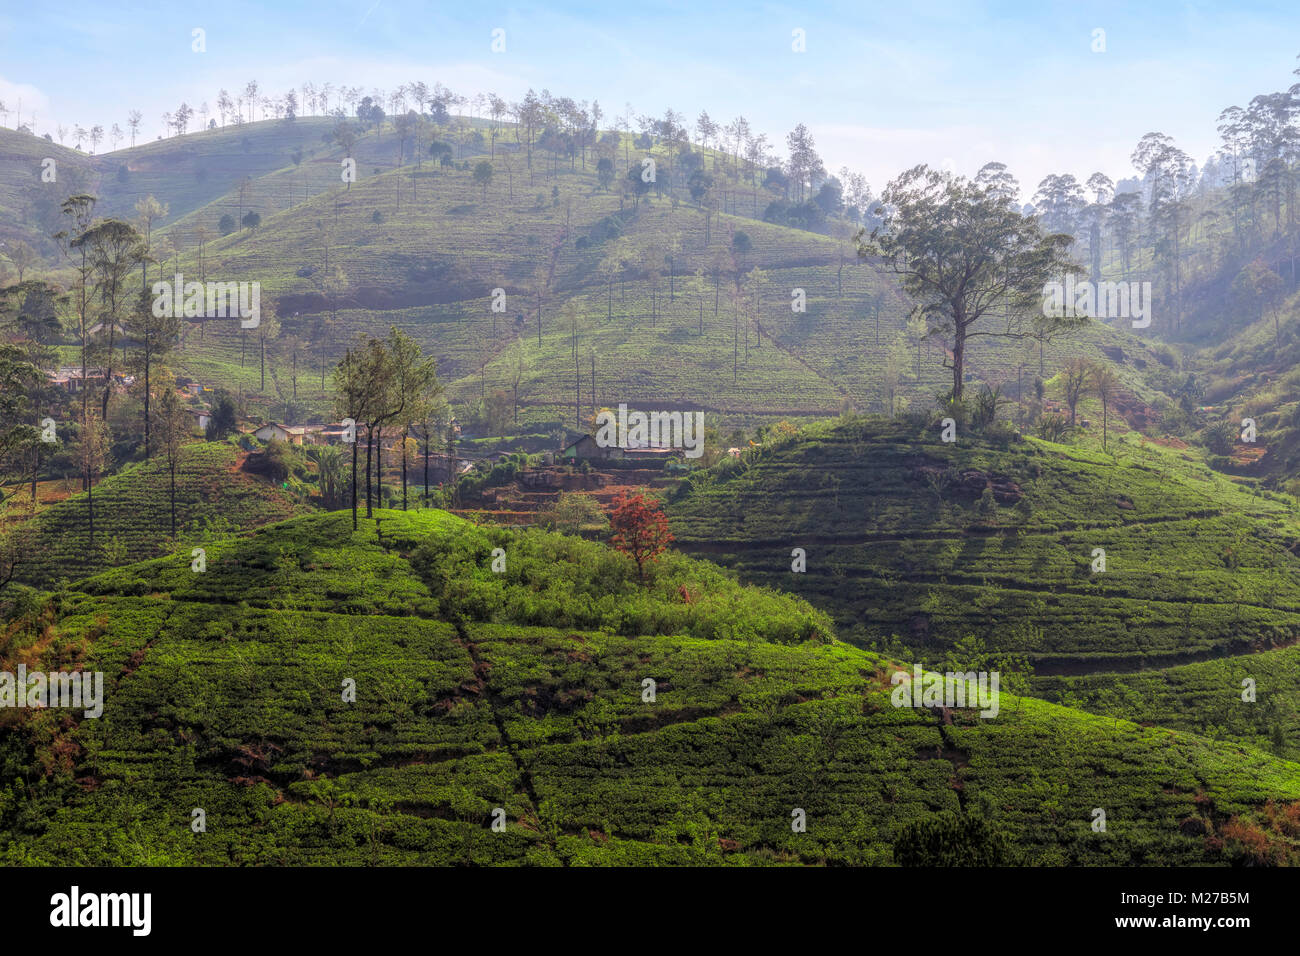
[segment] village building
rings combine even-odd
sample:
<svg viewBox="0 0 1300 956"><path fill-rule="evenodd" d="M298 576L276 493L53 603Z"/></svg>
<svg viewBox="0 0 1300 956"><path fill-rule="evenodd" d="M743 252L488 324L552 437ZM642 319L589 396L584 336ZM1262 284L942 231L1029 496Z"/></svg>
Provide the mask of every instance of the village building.
<svg viewBox="0 0 1300 956"><path fill-rule="evenodd" d="M127 331L121 324L115 323L110 325L106 323L100 322L87 329L88 336L99 337L110 330L116 340L121 341L127 337Z"/></svg>
<svg viewBox="0 0 1300 956"><path fill-rule="evenodd" d="M560 460L565 461L602 460L623 459L625 450L616 446L608 447L603 447L597 443L594 436L584 434L581 438L565 447L560 454Z"/></svg>
<svg viewBox="0 0 1300 956"><path fill-rule="evenodd" d="M609 461L614 460L651 462L668 460L681 454L681 449L660 445L641 445L625 447L600 445L592 435L585 435L564 448L560 454L560 460L573 462L580 461Z"/></svg>
<svg viewBox="0 0 1300 956"><path fill-rule="evenodd" d="M348 431L348 427L340 423L331 423L321 426L309 426L320 429L314 433L318 443L333 445L344 443L345 437Z"/></svg>
<svg viewBox="0 0 1300 956"><path fill-rule="evenodd" d="M294 425L286 425L275 422L271 422L254 429L251 433L253 437L264 442L275 440L282 441L295 445L335 445L344 443L349 428L341 423ZM365 425L356 425L357 430L363 429Z"/></svg>
<svg viewBox="0 0 1300 956"><path fill-rule="evenodd" d="M46 373L50 383L71 393L79 392L85 386L96 387L103 384L105 377L105 369L95 366L89 366L85 371L85 377L83 382L81 366L61 366L55 371Z"/></svg>
<svg viewBox="0 0 1300 956"><path fill-rule="evenodd" d="M256 429L252 433L253 437L263 442L280 441L295 445L302 445L305 432L302 426L287 426L274 422L270 422Z"/></svg>

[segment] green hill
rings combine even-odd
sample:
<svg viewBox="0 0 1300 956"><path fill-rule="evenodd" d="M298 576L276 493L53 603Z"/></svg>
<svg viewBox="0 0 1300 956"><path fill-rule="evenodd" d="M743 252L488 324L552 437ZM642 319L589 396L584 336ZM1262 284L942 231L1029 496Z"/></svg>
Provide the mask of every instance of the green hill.
<svg viewBox="0 0 1300 956"><path fill-rule="evenodd" d="M1048 699L1092 712L1122 717L1143 724L1191 731L1217 739L1240 741L1295 761L1300 755L1300 648L1288 647L1259 653L1200 662L1160 670L1135 673L1042 677L1034 682L1034 692ZM1256 704L1246 704L1242 696L1248 686L1254 693Z"/></svg>
<svg viewBox="0 0 1300 956"><path fill-rule="evenodd" d="M793 590L833 612L846 638L862 644L887 644L892 635L927 662L941 660L971 634L993 650L1025 656L1041 671L1068 672L1161 665L1291 643L1300 635L1300 538L1293 499L1242 488L1212 472L1192 456L1134 439L1114 444L1115 458L1087 445L1065 446L1025 439L1000 446L975 438L942 443L937 425L858 419L771 438L744 456L687 479L671 503L672 525L681 547L736 567L749 580ZM792 573L791 550L807 551L807 573ZM1094 549L1105 550L1105 572L1094 572Z"/></svg>
<svg viewBox="0 0 1300 956"><path fill-rule="evenodd" d="M593 168L534 172L533 186L500 182L500 169L485 192L472 181L474 156L464 168L403 167L368 175L345 191L343 185L264 219L260 228L216 240L207 247L210 273L262 283L265 294L278 301L284 344L295 338L334 359L358 332L376 333L395 323L440 359L439 371L455 399L471 403L492 388L513 392L516 364L520 362L520 402L542 418L574 420L575 399L586 410L621 401L705 409L729 423L837 413L846 402L866 410L887 408L881 371L894 356L900 399L928 405L948 381L941 345L908 337L907 307L890 278L857 258L851 241L719 213L709 217L682 194L628 201L599 185ZM1116 355L1125 386L1141 401L1158 401L1160 361L1135 338L1099 324L1072 341L1054 341L1043 348L1042 373L1050 378L1069 354ZM190 333L181 362L197 376L261 389L260 368L241 357L257 344L230 323L211 323L201 346ZM975 342L970 362L974 377L1029 391L1041 364L1037 347ZM729 229L749 235L750 251L731 255ZM286 358L274 347L278 391L283 394ZM490 311L494 288L505 290L504 313ZM806 312L790 308L794 289L806 293ZM197 259L190 251L179 258L183 272L195 272Z"/></svg>
<svg viewBox="0 0 1300 956"><path fill-rule="evenodd" d="M158 231L165 239L158 274L258 282L281 321L269 341L226 320L188 326L172 362L181 373L244 393L262 414L280 416L290 401L304 414L330 414L319 376L321 365L332 366L357 335L399 326L439 359L439 372L455 401L471 405L495 389L518 395L526 421L576 423L598 407L620 403L704 409L724 424L755 424L775 418L827 416L849 405L861 410L888 411L887 368L893 368L895 406L928 406L950 383L941 342L919 342L906 326L909 308L889 276L856 258L850 223L834 219L822 235L756 219L777 194L751 183L728 156L707 149L694 155L715 178L712 214L690 197L684 166L673 166L657 147L666 185L639 199L620 194L627 163L642 155L613 133L614 184L600 183L594 154L582 165L561 163L537 150L531 170L505 135L494 149L460 145L450 165L411 161L411 143L399 167L399 136L389 127L361 134L353 148L360 179L348 187L339 179L343 149L329 141L333 120L263 121L180 136L94 157L65 150L86 174L76 185L102 196L97 213L132 217L135 200L152 194L170 208ZM1070 354L1111 359L1120 372L1134 420L1145 419L1169 386L1164 361L1131 335L1099 323L1072 339L1046 343L973 340L968 362L973 381L999 383L1007 394L1032 394L1035 377L1051 378ZM260 227L219 236L218 220L252 210L262 217ZM50 184L52 217L27 216L46 234L60 227L56 202L74 186ZM0 143L31 163L32 138L0 129ZM486 159L495 170L486 190L473 181L473 167ZM750 248L732 253L732 233L745 232ZM491 312L493 288L505 293L504 312ZM796 288L806 295L805 312L791 309ZM47 267L59 262L47 241ZM209 234L199 255L199 227Z"/></svg>
<svg viewBox="0 0 1300 956"><path fill-rule="evenodd" d="M98 188L99 177L92 157L37 137L0 127L0 237L7 242L23 240L45 255L47 266L54 265L58 247L49 236L62 228L58 206L66 196ZM55 161L52 167L44 163L48 159ZM48 180L41 180L44 172Z"/></svg>
<svg viewBox="0 0 1300 956"><path fill-rule="evenodd" d="M208 226L215 234L217 220L223 212L236 213L239 184L246 178L255 183L271 175L292 173L274 199L267 189L250 189L245 207L266 214L273 202L286 203L291 197L289 186L303 193L321 191L338 179L336 162L328 173L309 158L327 148L320 138L334 126L326 119L304 119L291 123L244 124L148 142L129 148L93 155L39 138L0 127L0 211L7 212L3 234L26 240L45 255L49 266L59 261L50 234L66 227L57 207L67 196L83 192L97 196L96 214L133 220L137 201L151 194L168 206L168 215L156 225L166 227L207 206L217 215ZM55 160L53 180L41 179L43 159Z"/></svg>
<svg viewBox="0 0 1300 956"><path fill-rule="evenodd" d="M890 863L903 828L949 810L978 816L1005 835L1016 859L1040 863L1210 863L1283 858L1288 851L1283 801L1300 800L1300 767L1258 752L1002 694L999 715L892 707L888 660L832 640L825 618L797 599L738 585L709 565L669 554L642 588L626 558L576 538L478 528L440 512L383 512L353 535L346 513L296 519L209 547L207 572L193 574L186 559L164 558L106 572L54 597L29 628L11 630L2 651L7 663L104 671L106 704L100 720L6 708L0 745L18 780L0 801L0 851L8 863L61 864L527 863L540 864L699 863ZM507 556L504 574L489 570L497 547ZM1108 816L1104 834L1090 826L1099 806ZM658 683L654 703L642 700L646 677ZM207 832L193 832L194 809L204 810ZM806 833L791 828L794 810L806 813ZM355 703L342 700L347 681L355 681Z"/></svg>
<svg viewBox="0 0 1300 956"><path fill-rule="evenodd" d="M148 462L130 466L96 484L93 493L95 517L95 547L90 547L87 494L79 493L47 507L30 520L31 547L18 572L17 579L38 587L48 587L60 578L73 579L113 566L168 552L170 548L170 477L165 460L158 456ZM201 543L215 534L244 530L286 518L302 509L292 495L241 468L243 455L233 444L199 443L183 447L176 474L176 525L183 542Z"/></svg>

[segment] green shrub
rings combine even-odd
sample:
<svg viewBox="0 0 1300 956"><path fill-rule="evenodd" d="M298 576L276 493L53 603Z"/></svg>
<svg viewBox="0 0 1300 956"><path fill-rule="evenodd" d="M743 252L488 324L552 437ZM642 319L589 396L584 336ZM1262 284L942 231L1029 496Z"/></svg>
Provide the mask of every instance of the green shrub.
<svg viewBox="0 0 1300 956"><path fill-rule="evenodd" d="M1011 861L1011 849L1006 835L982 818L947 812L933 818L909 824L903 828L894 844L894 859L900 866L945 868L970 866L981 867L1008 865Z"/></svg>

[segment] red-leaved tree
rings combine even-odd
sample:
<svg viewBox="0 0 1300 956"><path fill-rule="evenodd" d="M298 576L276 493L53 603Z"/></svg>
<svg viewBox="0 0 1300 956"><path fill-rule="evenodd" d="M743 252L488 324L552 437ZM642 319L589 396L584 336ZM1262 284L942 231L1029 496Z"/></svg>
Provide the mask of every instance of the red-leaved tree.
<svg viewBox="0 0 1300 956"><path fill-rule="evenodd" d="M638 571L638 579L644 582L644 567L646 562L656 558L665 551L674 538L668 528L668 522L658 501L641 493L629 495L623 491L614 499L610 513L610 523L613 533L611 542L615 548L629 555L635 561Z"/></svg>

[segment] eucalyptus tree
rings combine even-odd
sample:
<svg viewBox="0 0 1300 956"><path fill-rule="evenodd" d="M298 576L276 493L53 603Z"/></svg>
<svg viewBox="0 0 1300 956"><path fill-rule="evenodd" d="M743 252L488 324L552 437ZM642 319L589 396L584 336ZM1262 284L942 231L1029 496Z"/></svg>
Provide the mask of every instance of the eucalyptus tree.
<svg viewBox="0 0 1300 956"><path fill-rule="evenodd" d="M32 451L40 452L40 431L32 422L36 411L35 398L43 377L40 369L19 345L0 341L0 508L18 491L5 494L5 488L16 478L21 485Z"/></svg>
<svg viewBox="0 0 1300 956"><path fill-rule="evenodd" d="M177 392L174 378L165 370L158 383L159 394L154 413L156 418L155 426L159 442L168 467L169 479L170 519L171 538L175 539L177 531L176 510L176 477L182 448L191 435L189 412L182 405Z"/></svg>
<svg viewBox="0 0 1300 956"><path fill-rule="evenodd" d="M1158 259L1165 265L1166 285L1173 293L1174 328L1178 329L1181 313L1181 262L1183 254L1182 234L1189 220L1188 197L1194 185L1195 169L1190 157L1175 145L1171 137L1153 131L1142 138L1131 157L1134 167L1143 173L1149 186L1148 220L1152 245Z"/></svg>
<svg viewBox="0 0 1300 956"><path fill-rule="evenodd" d="M364 426L367 430L367 454L366 467L367 489L367 516L371 516L370 491L370 437L373 433L372 418L384 385L382 379L383 363L377 359L380 343L374 339L363 340L353 349L347 350L334 371L335 405L336 413L353 422L351 477L351 503L353 531L358 527L358 443L355 431Z"/></svg>
<svg viewBox="0 0 1300 956"><path fill-rule="evenodd" d="M1050 232L1073 235L1078 228L1079 215L1085 204L1083 188L1072 174L1050 174L1039 183L1033 199L1036 212L1042 217L1044 228Z"/></svg>
<svg viewBox="0 0 1300 956"><path fill-rule="evenodd" d="M1093 391L1102 404L1103 444L1103 452L1107 446L1107 435L1109 411L1118 394L1120 383L1118 376L1110 363L1100 362L1093 366L1091 377Z"/></svg>
<svg viewBox="0 0 1300 956"><path fill-rule="evenodd" d="M812 182L819 177L825 175L825 169L821 159L817 153L811 134L805 125L800 122L786 138L789 154L788 166L790 179L795 184L798 194L798 201L802 203Z"/></svg>
<svg viewBox="0 0 1300 956"><path fill-rule="evenodd" d="M1090 176L1085 185L1093 194L1093 200L1082 211L1088 227L1088 242L1091 267L1091 280L1095 283L1100 281L1103 255L1103 240L1106 223L1110 209L1109 203L1114 193L1114 182L1102 172L1095 172Z"/></svg>
<svg viewBox="0 0 1300 956"><path fill-rule="evenodd" d="M411 426L426 422L431 410L442 403L443 388L437 379L436 360L424 356L419 344L395 328L390 331L387 343L387 350L391 368L391 380L397 395L397 411L394 418L402 427L402 509L407 510L408 472L408 442Z"/></svg>
<svg viewBox="0 0 1300 956"><path fill-rule="evenodd" d="M84 193L71 196L63 201L60 208L62 213L69 221L69 228L57 232L53 236L63 254L75 268L78 286L77 295L77 332L80 348L83 416L89 394L87 384L90 317L90 293L92 268L89 245L80 241L93 222L93 213L96 197Z"/></svg>
<svg viewBox="0 0 1300 956"><path fill-rule="evenodd" d="M974 180L975 184L993 190L997 195L1004 196L1013 201L1018 199L1020 188L1018 180L1011 174L1006 165L1000 162L993 161L985 164L978 170Z"/></svg>
<svg viewBox="0 0 1300 956"><path fill-rule="evenodd" d="M164 358L175 345L179 334L180 320L172 314L156 315L149 297L143 293L135 297L135 307L128 312L124 327L138 344L133 363L143 373L143 412L145 457L150 458L153 452L151 403L153 393L152 375L155 365Z"/></svg>
<svg viewBox="0 0 1300 956"><path fill-rule="evenodd" d="M106 421L112 389L114 343L118 328L124 324L127 309L138 305L140 299L127 288L127 278L147 254L140 234L128 223L115 219L107 219L97 222L71 241L71 247L89 250L89 261L99 305L100 327L107 333L103 348L105 378L99 417Z"/></svg>

